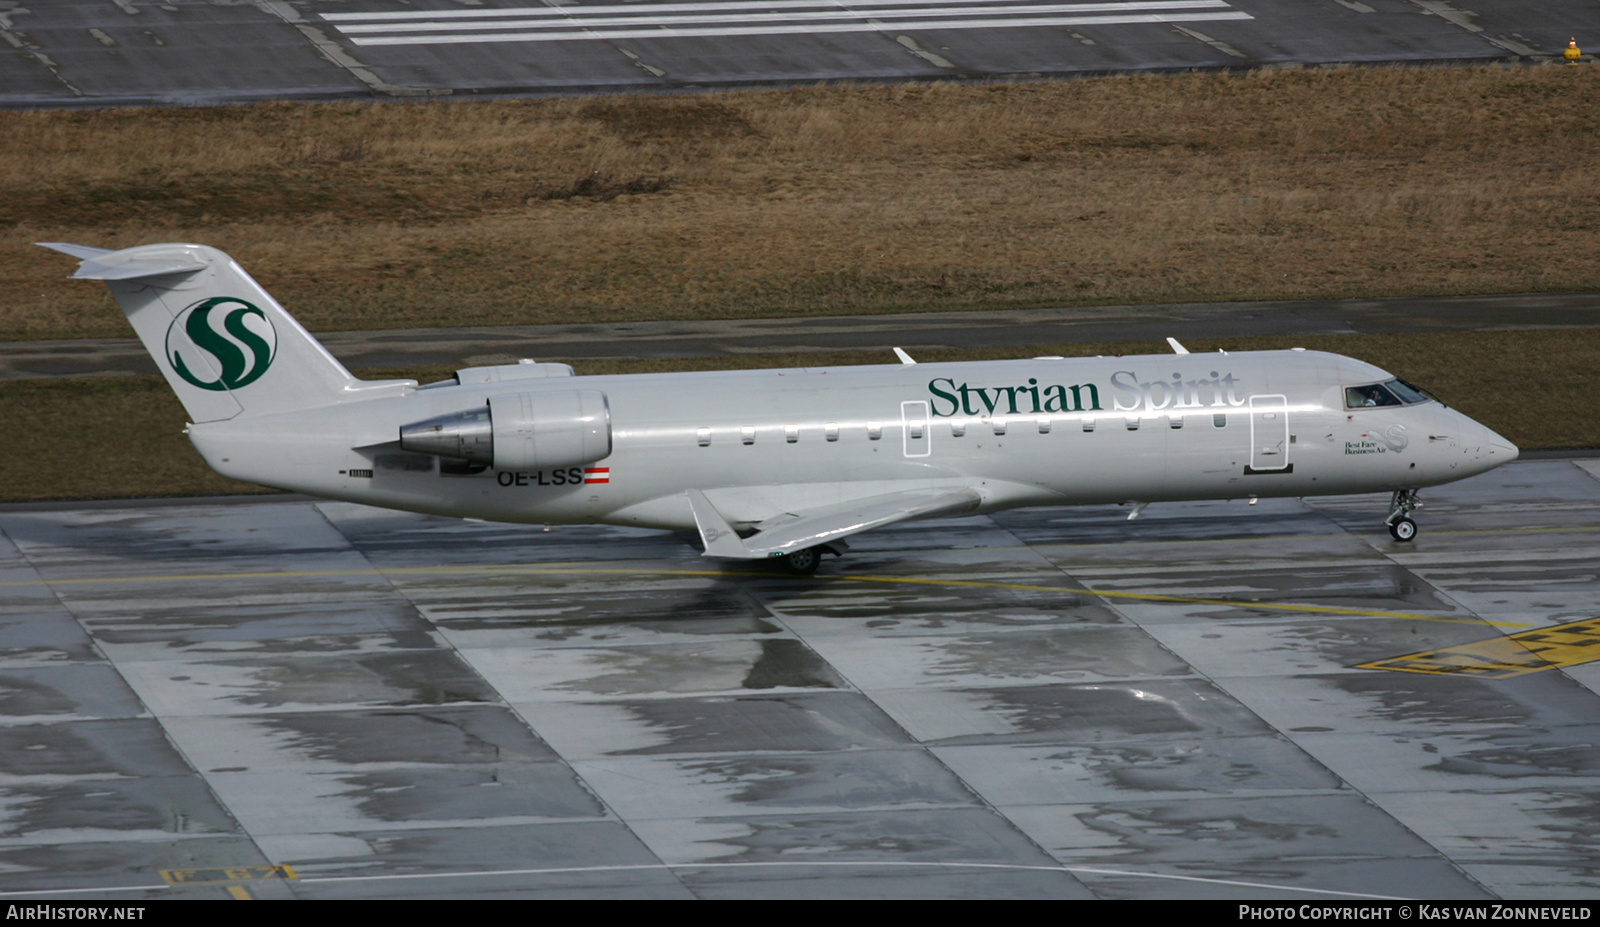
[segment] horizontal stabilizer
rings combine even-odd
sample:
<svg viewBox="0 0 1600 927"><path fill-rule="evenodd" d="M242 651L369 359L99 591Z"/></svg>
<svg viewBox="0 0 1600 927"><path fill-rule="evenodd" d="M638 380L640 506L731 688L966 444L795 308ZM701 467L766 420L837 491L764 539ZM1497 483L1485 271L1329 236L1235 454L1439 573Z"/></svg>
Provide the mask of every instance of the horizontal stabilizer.
<svg viewBox="0 0 1600 927"><path fill-rule="evenodd" d="M110 281L133 280L154 277L192 273L206 269L207 264L187 254L158 257L143 257L131 249L121 252L63 243L38 243L42 246L80 258L81 264L71 278Z"/></svg>
<svg viewBox="0 0 1600 927"><path fill-rule="evenodd" d="M35 243L42 247L58 251L83 260L93 259L101 255L113 253L113 249L106 249L68 243L54 242Z"/></svg>
<svg viewBox="0 0 1600 927"><path fill-rule="evenodd" d="M944 515L964 514L977 508L982 501L979 493L971 487L904 491L874 496L792 514L770 521L753 536L741 540L700 490L689 490L689 498L705 547L705 556L737 559L756 559L780 556L845 538L860 532L911 519Z"/></svg>

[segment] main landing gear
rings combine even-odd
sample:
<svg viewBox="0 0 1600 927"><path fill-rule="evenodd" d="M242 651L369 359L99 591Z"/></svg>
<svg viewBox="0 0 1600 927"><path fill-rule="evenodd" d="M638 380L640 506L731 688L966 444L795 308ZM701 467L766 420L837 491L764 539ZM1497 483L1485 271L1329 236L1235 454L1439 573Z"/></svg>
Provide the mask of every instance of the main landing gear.
<svg viewBox="0 0 1600 927"><path fill-rule="evenodd" d="M819 548L813 547L795 551L779 558L782 564L789 573L796 575L810 575L815 573L821 561L821 552Z"/></svg>
<svg viewBox="0 0 1600 927"><path fill-rule="evenodd" d="M788 573L795 575L813 575L817 570L823 554L830 554L836 557L842 556L843 550L848 548L841 542L834 542L830 544L816 546L795 551L778 558Z"/></svg>
<svg viewBox="0 0 1600 927"><path fill-rule="evenodd" d="M1395 491L1392 498L1390 512L1385 521L1393 538L1400 542L1409 542L1413 540L1418 530L1415 522L1409 517L1410 513L1421 506L1417 491L1412 489L1401 489Z"/></svg>

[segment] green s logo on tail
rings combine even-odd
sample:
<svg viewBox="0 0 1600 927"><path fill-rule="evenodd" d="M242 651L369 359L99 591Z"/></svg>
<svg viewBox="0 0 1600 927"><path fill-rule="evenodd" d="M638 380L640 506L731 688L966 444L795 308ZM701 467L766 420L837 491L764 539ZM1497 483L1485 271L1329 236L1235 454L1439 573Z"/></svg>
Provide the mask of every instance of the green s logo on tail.
<svg viewBox="0 0 1600 927"><path fill-rule="evenodd" d="M267 315L255 305L235 297L211 297L188 307L173 320L166 337L166 355L175 372L188 383L202 389L216 391L236 389L253 383L267 371L274 359L277 346L276 333ZM214 370L214 378L208 376Z"/></svg>

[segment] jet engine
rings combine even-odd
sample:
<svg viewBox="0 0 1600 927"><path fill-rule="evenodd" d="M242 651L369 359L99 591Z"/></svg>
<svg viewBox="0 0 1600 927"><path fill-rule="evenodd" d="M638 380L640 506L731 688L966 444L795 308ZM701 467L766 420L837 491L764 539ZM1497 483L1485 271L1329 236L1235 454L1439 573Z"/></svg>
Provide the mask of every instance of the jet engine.
<svg viewBox="0 0 1600 927"><path fill-rule="evenodd" d="M488 400L485 407L439 416L399 427L399 442L403 450L484 464L499 470L527 471L564 468L598 461L611 454L612 444L608 399L602 391L586 390L552 390L511 394Z"/></svg>

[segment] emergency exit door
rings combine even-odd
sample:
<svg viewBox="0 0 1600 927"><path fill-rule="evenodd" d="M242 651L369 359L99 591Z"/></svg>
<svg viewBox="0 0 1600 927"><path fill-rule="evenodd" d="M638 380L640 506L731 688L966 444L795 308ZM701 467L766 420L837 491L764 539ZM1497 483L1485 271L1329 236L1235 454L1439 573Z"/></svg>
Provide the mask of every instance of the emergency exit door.
<svg viewBox="0 0 1600 927"><path fill-rule="evenodd" d="M914 458L931 456L931 425L928 402L924 400L901 402L902 416L903 452L905 457Z"/></svg>

